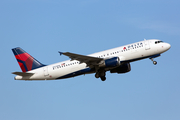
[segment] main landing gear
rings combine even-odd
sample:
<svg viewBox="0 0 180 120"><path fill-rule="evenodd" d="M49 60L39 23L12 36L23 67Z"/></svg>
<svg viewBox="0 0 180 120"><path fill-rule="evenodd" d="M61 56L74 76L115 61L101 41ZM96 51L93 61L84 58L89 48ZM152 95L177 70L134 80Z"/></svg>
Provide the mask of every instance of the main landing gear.
<svg viewBox="0 0 180 120"><path fill-rule="evenodd" d="M96 78L99 78L100 77L102 81L105 81L106 79L105 74L106 76L106 74L105 70L100 70L102 71L97 71L95 75Z"/></svg>
<svg viewBox="0 0 180 120"><path fill-rule="evenodd" d="M152 57L151 59L150 57L151 61L153 61L153 64L156 65L157 63L157 61L154 61Z"/></svg>

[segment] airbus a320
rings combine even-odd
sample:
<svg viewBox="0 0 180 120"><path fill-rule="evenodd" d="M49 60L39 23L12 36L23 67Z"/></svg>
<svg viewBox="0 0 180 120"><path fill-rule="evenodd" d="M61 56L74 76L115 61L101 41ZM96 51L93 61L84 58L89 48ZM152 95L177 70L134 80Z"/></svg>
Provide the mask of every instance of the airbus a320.
<svg viewBox="0 0 180 120"><path fill-rule="evenodd" d="M107 80L106 79L106 72L110 70L110 73L116 73L120 74L129 72L131 69L130 63L135 61L144 59L148 58L152 61L155 66L158 63L153 59L157 57L158 57L163 53L170 49L171 45L160 40L156 39L149 39L151 40L146 40L130 44L115 48L100 52L88 55L82 55L69 52L59 52L61 56L62 55L69 56L70 60L65 61L49 65L45 65L40 62L19 47L12 49L13 52L22 71L23 72L14 72L11 74L15 74L15 80L53 80L69 78L85 74L90 74L95 73L95 78L99 78L103 81Z"/></svg>

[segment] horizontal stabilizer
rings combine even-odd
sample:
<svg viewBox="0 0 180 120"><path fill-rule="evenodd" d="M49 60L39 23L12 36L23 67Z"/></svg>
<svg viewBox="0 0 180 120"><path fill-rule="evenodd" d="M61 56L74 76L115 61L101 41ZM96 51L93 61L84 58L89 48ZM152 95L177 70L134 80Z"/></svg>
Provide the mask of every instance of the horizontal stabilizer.
<svg viewBox="0 0 180 120"><path fill-rule="evenodd" d="M30 73L18 72L14 72L11 74L13 74L25 77L26 76L31 76L35 74L36 73Z"/></svg>

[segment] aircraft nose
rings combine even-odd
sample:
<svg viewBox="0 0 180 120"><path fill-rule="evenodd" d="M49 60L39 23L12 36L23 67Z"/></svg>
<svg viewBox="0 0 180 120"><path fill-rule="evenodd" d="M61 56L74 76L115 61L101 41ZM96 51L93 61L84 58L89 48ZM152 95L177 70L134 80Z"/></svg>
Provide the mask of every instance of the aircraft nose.
<svg viewBox="0 0 180 120"><path fill-rule="evenodd" d="M167 42L166 47L168 50L171 48L171 45L168 43Z"/></svg>

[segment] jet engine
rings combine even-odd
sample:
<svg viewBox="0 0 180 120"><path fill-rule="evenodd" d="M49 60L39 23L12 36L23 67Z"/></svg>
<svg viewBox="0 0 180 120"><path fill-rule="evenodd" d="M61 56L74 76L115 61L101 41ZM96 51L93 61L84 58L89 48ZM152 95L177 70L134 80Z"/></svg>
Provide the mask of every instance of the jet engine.
<svg viewBox="0 0 180 120"><path fill-rule="evenodd" d="M122 73L126 73L132 70L131 69L130 63L125 63L123 64L118 67L111 70L109 71L112 73L119 73L117 74Z"/></svg>
<svg viewBox="0 0 180 120"><path fill-rule="evenodd" d="M108 59L104 60L99 63L99 67L115 67L120 65L120 61L119 57L115 57Z"/></svg>

